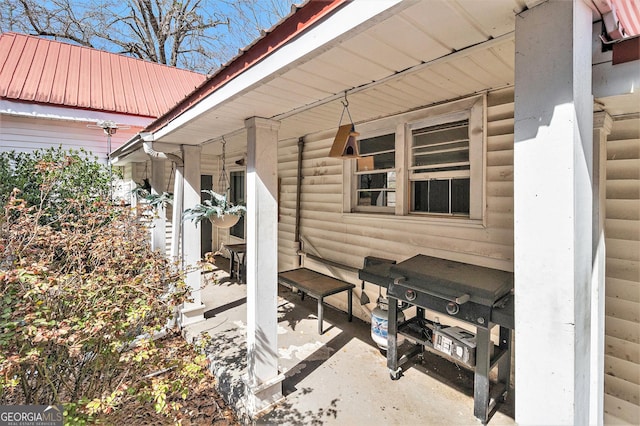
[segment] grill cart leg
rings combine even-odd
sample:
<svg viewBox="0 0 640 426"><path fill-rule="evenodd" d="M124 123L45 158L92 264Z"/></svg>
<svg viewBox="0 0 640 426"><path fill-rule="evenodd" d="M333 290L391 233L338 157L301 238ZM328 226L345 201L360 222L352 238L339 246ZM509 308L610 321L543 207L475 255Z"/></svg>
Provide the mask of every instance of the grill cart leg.
<svg viewBox="0 0 640 426"><path fill-rule="evenodd" d="M504 390L502 394L502 401L506 400L510 386L511 372L511 328L500 326L500 341L499 345L500 349L507 351L498 362L498 380L499 386L504 385Z"/></svg>
<svg viewBox="0 0 640 426"><path fill-rule="evenodd" d="M481 327L477 327L476 340L476 361L474 381L474 416L480 420L484 424L488 423L489 405L489 389L490 383L489 378L491 347L493 344L490 339L490 333L489 329Z"/></svg>
<svg viewBox="0 0 640 426"><path fill-rule="evenodd" d="M319 296L318 301L318 334L321 335L323 334L323 298Z"/></svg>
<svg viewBox="0 0 640 426"><path fill-rule="evenodd" d="M398 380L401 375L401 370L398 366L397 330L397 299L388 296L388 320L387 353L387 365L390 372L390 376L392 380Z"/></svg>

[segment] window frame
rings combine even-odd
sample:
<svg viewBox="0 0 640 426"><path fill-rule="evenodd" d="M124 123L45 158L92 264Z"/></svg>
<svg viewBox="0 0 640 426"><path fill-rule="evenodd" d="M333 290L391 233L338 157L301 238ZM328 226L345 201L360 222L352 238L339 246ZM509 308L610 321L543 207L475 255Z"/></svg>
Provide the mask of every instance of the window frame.
<svg viewBox="0 0 640 426"><path fill-rule="evenodd" d="M357 130L360 134L359 140L386 134L395 133L396 145L396 205L394 210L372 206L357 206L357 189L356 160L344 160L343 169L345 180L345 188L343 200L343 213L351 217L372 214L377 218L426 221L433 220L439 223L448 222L454 224L476 224L484 225L486 198L486 135L487 131L486 92L459 100L425 108L356 125ZM470 168L469 172L470 186L469 215L459 215L411 211L411 176L410 167L413 130L451 122L459 121L469 119L469 150Z"/></svg>
<svg viewBox="0 0 640 426"><path fill-rule="evenodd" d="M384 213L395 214L395 207L391 206L366 206L358 205L358 186L359 176L363 174L368 174L365 172L358 172L357 167L357 159L352 161L353 169L351 176L353 182L352 186L353 206L351 210L357 212L365 212ZM397 188L398 174L397 160L398 160L396 152L397 150L398 142L396 139L394 149L395 160L393 169L381 169L376 171L374 170L375 173L387 173L392 171L396 173L396 187L392 189L396 197L396 206L397 204L398 192ZM363 134L358 137L358 141L387 135L394 135L395 131L389 131L380 130Z"/></svg>

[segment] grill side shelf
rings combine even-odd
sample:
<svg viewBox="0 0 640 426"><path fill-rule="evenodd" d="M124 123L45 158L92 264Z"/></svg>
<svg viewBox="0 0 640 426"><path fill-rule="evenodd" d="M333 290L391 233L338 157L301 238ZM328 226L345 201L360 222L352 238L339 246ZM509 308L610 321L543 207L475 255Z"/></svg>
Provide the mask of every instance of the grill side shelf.
<svg viewBox="0 0 640 426"><path fill-rule="evenodd" d="M471 370L475 370L475 365L468 364L458 359L452 357L434 347L433 340L434 331L438 325L427 319L422 319L417 317L413 317L398 326L398 334L402 335L427 349L431 352L459 365L461 365ZM508 351L503 347L494 344L489 368L493 368Z"/></svg>

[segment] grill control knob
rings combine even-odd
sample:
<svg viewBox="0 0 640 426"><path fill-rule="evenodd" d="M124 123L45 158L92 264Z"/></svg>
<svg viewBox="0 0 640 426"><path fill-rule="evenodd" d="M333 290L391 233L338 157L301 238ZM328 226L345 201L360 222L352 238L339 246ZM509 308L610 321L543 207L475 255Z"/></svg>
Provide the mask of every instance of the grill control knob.
<svg viewBox="0 0 640 426"><path fill-rule="evenodd" d="M452 315L456 315L459 311L459 305L454 302L448 302L446 306L446 310L448 314Z"/></svg>
<svg viewBox="0 0 640 426"><path fill-rule="evenodd" d="M417 295L415 292L415 291L408 289L410 290L406 290L405 295L406 299L409 301L413 301L416 299Z"/></svg>

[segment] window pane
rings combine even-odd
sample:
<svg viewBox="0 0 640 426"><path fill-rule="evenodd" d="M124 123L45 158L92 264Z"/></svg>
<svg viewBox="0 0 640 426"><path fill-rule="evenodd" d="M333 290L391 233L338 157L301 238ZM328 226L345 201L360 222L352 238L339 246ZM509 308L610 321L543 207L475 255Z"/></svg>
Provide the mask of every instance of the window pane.
<svg viewBox="0 0 640 426"><path fill-rule="evenodd" d="M413 195L413 211L422 212L450 214L469 214L470 179L465 178L463 179L448 179L421 181L416 181L412 183Z"/></svg>
<svg viewBox="0 0 640 426"><path fill-rule="evenodd" d="M468 120L454 123L425 128L414 131L411 152L411 164L414 173L422 173L440 171L469 170L469 147Z"/></svg>
<svg viewBox="0 0 640 426"><path fill-rule="evenodd" d="M427 166L444 164L449 163L469 162L469 158L468 143L465 150L449 151L446 152L432 153L421 155L417 152L414 152L414 166Z"/></svg>
<svg viewBox="0 0 640 426"><path fill-rule="evenodd" d="M395 134L389 134L385 135L364 139L358 141L360 154L363 155L371 154L386 151L390 151L395 150Z"/></svg>
<svg viewBox="0 0 640 426"><path fill-rule="evenodd" d="M376 189L391 188L395 188L396 176L396 172L388 172L386 173L379 173L363 174L359 176L359 184L358 189Z"/></svg>
<svg viewBox="0 0 640 426"><path fill-rule="evenodd" d="M446 214L469 214L470 196L470 178L460 176L468 175L470 168L469 133L469 120L464 120L420 129L413 131L410 162L413 179L412 186L412 211Z"/></svg>
<svg viewBox="0 0 640 426"><path fill-rule="evenodd" d="M389 169L395 167L395 152L387 152L389 153L378 154L374 156L374 169Z"/></svg>
<svg viewBox="0 0 640 426"><path fill-rule="evenodd" d="M395 191L359 191L357 199L358 206L367 206L390 207L394 207L396 198L395 197Z"/></svg>
<svg viewBox="0 0 640 426"><path fill-rule="evenodd" d="M456 150L461 151L468 150L468 140L458 141L445 144L432 145L422 146L418 146L414 143L414 155L427 154L432 153L452 151Z"/></svg>
<svg viewBox="0 0 640 426"><path fill-rule="evenodd" d="M419 181L413 182L413 211L435 213L449 213L449 180L431 180L429 181Z"/></svg>
<svg viewBox="0 0 640 426"><path fill-rule="evenodd" d="M470 179L453 179L451 183L451 205L452 213L457 214L469 214L470 186Z"/></svg>
<svg viewBox="0 0 640 426"><path fill-rule="evenodd" d="M429 204L429 212L434 213L449 213L449 180L431 180L429 183L429 192L428 196Z"/></svg>
<svg viewBox="0 0 640 426"><path fill-rule="evenodd" d="M419 212L428 212L428 191L429 181L417 181L413 183L413 210Z"/></svg>
<svg viewBox="0 0 640 426"><path fill-rule="evenodd" d="M396 182L395 159L395 133L358 140L359 150L361 156L357 161L355 178L357 179L356 206L394 207L396 201L395 192Z"/></svg>
<svg viewBox="0 0 640 426"><path fill-rule="evenodd" d="M468 121L462 121L441 126L434 126L414 131L414 146L430 145L459 140L468 140Z"/></svg>
<svg viewBox="0 0 640 426"><path fill-rule="evenodd" d="M390 134L372 138L364 139L358 141L361 158L358 162L358 171L390 169L395 168L395 134Z"/></svg>
<svg viewBox="0 0 640 426"><path fill-rule="evenodd" d="M387 179L387 188L396 188L396 172L394 171L392 172L388 172L386 173Z"/></svg>

